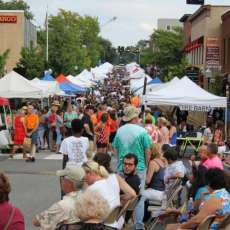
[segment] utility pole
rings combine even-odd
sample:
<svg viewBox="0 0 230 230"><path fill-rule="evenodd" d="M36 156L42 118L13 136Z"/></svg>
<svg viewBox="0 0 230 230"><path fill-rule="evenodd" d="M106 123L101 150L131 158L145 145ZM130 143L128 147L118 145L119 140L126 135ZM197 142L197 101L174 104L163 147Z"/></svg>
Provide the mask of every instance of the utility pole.
<svg viewBox="0 0 230 230"><path fill-rule="evenodd" d="M46 62L48 65L48 60L49 60L48 56L49 44L49 40L48 27L49 27L48 22L48 5L47 5L46 20L46 26L45 24L46 28Z"/></svg>

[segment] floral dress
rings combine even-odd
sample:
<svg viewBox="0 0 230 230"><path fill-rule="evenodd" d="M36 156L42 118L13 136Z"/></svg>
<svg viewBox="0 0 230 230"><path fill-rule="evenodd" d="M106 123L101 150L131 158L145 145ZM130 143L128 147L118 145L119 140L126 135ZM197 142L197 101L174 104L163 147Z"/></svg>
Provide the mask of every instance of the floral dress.
<svg viewBox="0 0 230 230"><path fill-rule="evenodd" d="M217 230L219 225L223 220L225 215L226 215L230 214L230 193L225 189L221 189L213 192L210 196L210 198L214 197L215 198L221 199L221 207L220 209L216 211L216 216L213 222L210 227L211 230ZM203 204L202 204L200 208L202 208Z"/></svg>

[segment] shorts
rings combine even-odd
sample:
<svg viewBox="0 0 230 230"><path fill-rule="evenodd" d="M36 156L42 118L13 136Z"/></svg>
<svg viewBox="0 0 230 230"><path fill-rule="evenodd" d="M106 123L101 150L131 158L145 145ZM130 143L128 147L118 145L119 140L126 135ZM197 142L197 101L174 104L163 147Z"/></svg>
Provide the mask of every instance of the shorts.
<svg viewBox="0 0 230 230"><path fill-rule="evenodd" d="M97 148L105 148L109 145L106 143L98 143L96 144Z"/></svg>
<svg viewBox="0 0 230 230"><path fill-rule="evenodd" d="M112 132L114 133L111 133L109 139L109 143L113 143L113 141L116 135L116 132Z"/></svg>
<svg viewBox="0 0 230 230"><path fill-rule="evenodd" d="M34 132L33 132L31 136L31 140L32 144L35 144L36 146L38 137L38 132L36 131Z"/></svg>

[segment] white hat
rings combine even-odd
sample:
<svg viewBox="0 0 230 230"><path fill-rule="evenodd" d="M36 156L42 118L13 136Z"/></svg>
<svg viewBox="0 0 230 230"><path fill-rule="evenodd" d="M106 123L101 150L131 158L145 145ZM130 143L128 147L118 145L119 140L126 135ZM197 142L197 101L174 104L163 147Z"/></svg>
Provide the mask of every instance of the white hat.
<svg viewBox="0 0 230 230"><path fill-rule="evenodd" d="M82 181L85 175L85 172L82 168L82 167L74 165L69 165L63 170L58 170L56 173L57 176L66 176L75 181Z"/></svg>

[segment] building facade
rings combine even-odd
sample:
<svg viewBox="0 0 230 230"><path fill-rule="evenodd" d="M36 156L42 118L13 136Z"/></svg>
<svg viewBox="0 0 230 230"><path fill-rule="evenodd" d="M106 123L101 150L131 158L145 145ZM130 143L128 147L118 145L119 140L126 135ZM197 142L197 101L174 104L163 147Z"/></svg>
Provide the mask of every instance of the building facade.
<svg viewBox="0 0 230 230"><path fill-rule="evenodd" d="M22 48L25 47L29 47L31 42L36 46L37 42L37 35L36 26L31 23L31 21L26 19L24 13L24 11L20 10L0 10L0 55L8 49L10 50L9 56L7 60L5 68L5 72L9 72L10 71L15 67L20 58L20 53Z"/></svg>
<svg viewBox="0 0 230 230"><path fill-rule="evenodd" d="M180 23L179 19L174 19L164 18L160 18L159 20L158 18L157 25L157 29L168 31L173 31L173 28L177 27L181 27L183 26L181 22Z"/></svg>
<svg viewBox="0 0 230 230"><path fill-rule="evenodd" d="M224 74L229 76L230 78L230 11L229 11L222 15L221 20L222 18L222 46L221 51L223 55L221 55L222 71Z"/></svg>
<svg viewBox="0 0 230 230"><path fill-rule="evenodd" d="M190 15L185 15L180 19L184 24L184 51L189 65L198 69L199 69L201 74L197 74L197 82L202 86L208 89L208 80L217 73L221 73L220 72L222 68L221 63L221 58L222 52L221 48L222 26L221 27L222 21L221 16L230 10L230 6L218 6L204 5L199 8L194 14Z"/></svg>

